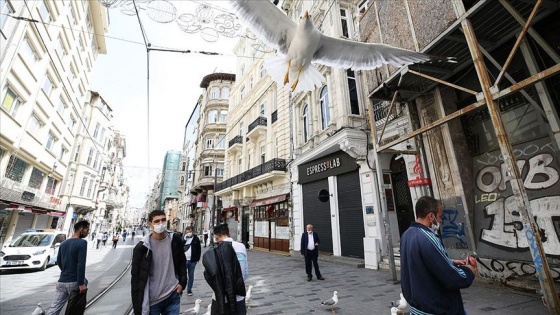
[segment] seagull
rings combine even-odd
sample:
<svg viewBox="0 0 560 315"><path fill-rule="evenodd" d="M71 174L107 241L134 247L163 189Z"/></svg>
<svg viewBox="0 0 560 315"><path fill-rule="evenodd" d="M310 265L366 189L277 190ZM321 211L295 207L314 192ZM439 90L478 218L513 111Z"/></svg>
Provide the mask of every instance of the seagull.
<svg viewBox="0 0 560 315"><path fill-rule="evenodd" d="M211 308L212 304L209 304L207 308L207 312L201 315L211 315Z"/></svg>
<svg viewBox="0 0 560 315"><path fill-rule="evenodd" d="M31 314L32 315L45 315L45 312L43 308L42 309L42 304L40 303L38 303L36 308L35 309Z"/></svg>
<svg viewBox="0 0 560 315"><path fill-rule="evenodd" d="M408 304L405 298L404 297L403 293L400 293L400 300L396 301L393 302L393 306L397 307L400 310L405 310L408 306Z"/></svg>
<svg viewBox="0 0 560 315"><path fill-rule="evenodd" d="M404 313L404 312L396 307L391 307L391 315L403 315Z"/></svg>
<svg viewBox="0 0 560 315"><path fill-rule="evenodd" d="M188 313L198 315L200 310L200 303L204 301L200 299L196 299L195 302L195 306L193 308L185 310L184 312L185 314Z"/></svg>
<svg viewBox="0 0 560 315"><path fill-rule="evenodd" d="M252 298L252 290L253 286L251 285L249 285L248 289L245 296L245 299L247 307L248 308L252 307L249 304Z"/></svg>
<svg viewBox="0 0 560 315"><path fill-rule="evenodd" d="M333 296L332 298L323 302L321 302L321 306L322 305L330 306L333 314L335 313L334 308L334 306L338 304L338 292L336 291L334 291Z"/></svg>
<svg viewBox="0 0 560 315"><path fill-rule="evenodd" d="M230 0L233 10L244 25L249 27L257 37L265 43L279 52L280 56L265 59L265 67L269 75L277 82L285 86L290 82L292 92L311 91L320 86L326 80L315 66L311 66L311 62L338 68L357 70L363 70L374 69L386 64L398 67L405 65L422 62L447 60L453 63L453 58L445 58L432 56L421 53L382 44L364 43L326 36L314 25L311 17L307 10L302 14L298 25L288 17L270 1L260 0Z"/></svg>

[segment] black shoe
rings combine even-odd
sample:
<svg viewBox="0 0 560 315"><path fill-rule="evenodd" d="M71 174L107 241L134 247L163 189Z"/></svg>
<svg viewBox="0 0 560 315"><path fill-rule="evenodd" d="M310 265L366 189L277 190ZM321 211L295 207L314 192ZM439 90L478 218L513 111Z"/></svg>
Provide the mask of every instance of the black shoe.
<svg viewBox="0 0 560 315"><path fill-rule="evenodd" d="M325 280L325 278L321 276L316 278L319 280Z"/></svg>
<svg viewBox="0 0 560 315"><path fill-rule="evenodd" d="M308 276L307 279L307 281L311 281L312 280L312 276Z"/></svg>

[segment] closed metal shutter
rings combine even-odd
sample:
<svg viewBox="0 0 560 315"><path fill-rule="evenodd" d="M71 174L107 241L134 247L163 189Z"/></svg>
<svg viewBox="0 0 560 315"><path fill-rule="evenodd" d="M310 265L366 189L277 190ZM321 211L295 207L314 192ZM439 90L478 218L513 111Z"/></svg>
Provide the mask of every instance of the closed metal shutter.
<svg viewBox="0 0 560 315"><path fill-rule="evenodd" d="M38 215L38 217L35 226L36 229L48 229L47 224L49 217L49 215Z"/></svg>
<svg viewBox="0 0 560 315"><path fill-rule="evenodd" d="M24 233L26 230L31 228L35 214L31 213L21 213L17 214L19 215L16 228L15 227L15 231L13 235L13 239L17 238L20 234Z"/></svg>
<svg viewBox="0 0 560 315"><path fill-rule="evenodd" d="M320 240L319 252L333 253L332 231L330 208L330 202L320 202L318 199L318 193L320 189L329 189L328 179L325 179L309 183L302 185L303 197L303 208L304 232L306 224L312 224L314 227L314 231L318 233Z"/></svg>
<svg viewBox="0 0 560 315"><path fill-rule="evenodd" d="M364 258L364 254L363 239L365 235L362 211L361 193L361 189L359 177L359 173L356 171L337 176L337 189L339 212L339 220L341 240L341 256Z"/></svg>

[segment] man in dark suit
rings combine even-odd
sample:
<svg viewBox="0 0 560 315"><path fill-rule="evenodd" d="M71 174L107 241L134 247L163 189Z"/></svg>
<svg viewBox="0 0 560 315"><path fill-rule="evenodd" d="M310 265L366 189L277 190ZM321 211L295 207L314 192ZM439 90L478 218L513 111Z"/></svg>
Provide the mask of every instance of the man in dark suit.
<svg viewBox="0 0 560 315"><path fill-rule="evenodd" d="M315 232L313 232L313 227L310 223L306 227L307 232L303 232L301 240L301 247L300 252L305 258L305 262L307 277L307 281L311 281L312 277L312 267L311 265L313 261L313 266L317 279L322 280L326 280L322 276L319 269L318 264L318 248L320 243L318 234Z"/></svg>

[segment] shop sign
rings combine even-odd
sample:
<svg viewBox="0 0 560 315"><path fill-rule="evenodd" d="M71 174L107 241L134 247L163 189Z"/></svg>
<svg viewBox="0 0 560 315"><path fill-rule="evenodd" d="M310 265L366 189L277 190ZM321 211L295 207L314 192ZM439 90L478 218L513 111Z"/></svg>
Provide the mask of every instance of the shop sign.
<svg viewBox="0 0 560 315"><path fill-rule="evenodd" d="M299 183L301 184L345 173L355 170L358 166L355 159L354 159L346 153L342 151L339 151L324 157L320 158L308 163L303 164L298 166L299 174Z"/></svg>
<svg viewBox="0 0 560 315"><path fill-rule="evenodd" d="M253 201L250 205L251 207L255 207L272 204L278 203L286 200L287 199L287 195L283 194L278 196L262 199L257 200Z"/></svg>
<svg viewBox="0 0 560 315"><path fill-rule="evenodd" d="M415 179L409 180L408 181L408 186L411 187L421 186L426 185L430 185L431 183L431 179L422 177L423 173L423 169L421 165L421 160L419 155L416 155L416 162L414 166L413 167L413 172L417 175Z"/></svg>

